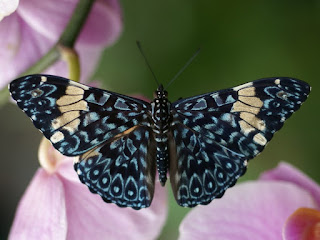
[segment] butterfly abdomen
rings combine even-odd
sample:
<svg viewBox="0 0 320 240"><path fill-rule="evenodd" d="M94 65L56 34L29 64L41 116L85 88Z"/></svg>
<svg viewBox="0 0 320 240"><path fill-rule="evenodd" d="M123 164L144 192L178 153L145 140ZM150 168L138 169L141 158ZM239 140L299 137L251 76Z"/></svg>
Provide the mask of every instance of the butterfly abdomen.
<svg viewBox="0 0 320 240"><path fill-rule="evenodd" d="M157 169L159 174L159 179L162 186L164 186L166 182L167 178L168 164L168 138L166 134L157 134L155 139L157 143L156 148Z"/></svg>
<svg viewBox="0 0 320 240"><path fill-rule="evenodd" d="M157 168L159 175L159 179L162 186L164 186L167 179L167 174L169 162L168 145L168 138L167 134L169 130L169 124L171 120L170 113L171 104L167 98L167 92L163 88L161 84L155 93L155 98L151 105L151 113L153 122L152 129L155 135L156 147L156 158Z"/></svg>

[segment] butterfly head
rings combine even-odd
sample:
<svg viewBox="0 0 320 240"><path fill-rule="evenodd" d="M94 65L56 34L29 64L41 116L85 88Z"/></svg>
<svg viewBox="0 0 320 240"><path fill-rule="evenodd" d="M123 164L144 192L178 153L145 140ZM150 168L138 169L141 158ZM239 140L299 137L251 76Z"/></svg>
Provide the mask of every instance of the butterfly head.
<svg viewBox="0 0 320 240"><path fill-rule="evenodd" d="M154 93L154 98L157 99L163 99L168 97L168 92L165 90L164 89L162 84L160 84L156 91Z"/></svg>

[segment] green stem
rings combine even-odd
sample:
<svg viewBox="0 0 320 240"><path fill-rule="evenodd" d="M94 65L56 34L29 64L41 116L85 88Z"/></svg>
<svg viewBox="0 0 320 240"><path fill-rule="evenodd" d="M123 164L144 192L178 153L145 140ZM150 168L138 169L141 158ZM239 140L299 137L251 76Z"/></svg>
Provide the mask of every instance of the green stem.
<svg viewBox="0 0 320 240"><path fill-rule="evenodd" d="M77 83L80 79L80 65L79 58L77 53L74 49L63 47L65 46L60 46L59 49L60 49L61 59L65 61L67 65L69 70L69 74L68 78L74 81L77 81Z"/></svg>
<svg viewBox="0 0 320 240"><path fill-rule="evenodd" d="M36 73L42 72L61 58L67 62L69 70L69 77L74 80L78 81L80 77L80 71L79 60L75 51L74 50L74 45L88 16L93 5L96 0L79 0L71 17L68 23L58 41L50 50L33 65L18 76L28 75ZM9 91L5 88L0 91L0 106L7 102L9 98Z"/></svg>
<svg viewBox="0 0 320 240"><path fill-rule="evenodd" d="M94 2L96 1L92 0L80 0L73 13L70 20L61 36L59 40L60 45L64 46L65 47L73 48L76 40L80 33L83 26L92 7Z"/></svg>
<svg viewBox="0 0 320 240"><path fill-rule="evenodd" d="M22 73L20 76L22 76L34 73L38 73L43 71L61 58L61 49L70 48L72 50L77 39L95 1L96 0L79 0L79 1L68 23L58 41L58 43L53 46L44 56L39 59L39 61Z"/></svg>

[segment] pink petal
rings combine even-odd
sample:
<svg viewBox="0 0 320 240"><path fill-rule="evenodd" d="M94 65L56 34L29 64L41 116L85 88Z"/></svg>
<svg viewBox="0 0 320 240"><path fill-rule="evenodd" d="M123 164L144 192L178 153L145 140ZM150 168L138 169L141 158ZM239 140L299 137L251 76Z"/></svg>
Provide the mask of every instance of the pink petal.
<svg viewBox="0 0 320 240"><path fill-rule="evenodd" d="M29 0L21 2L19 9L18 8L19 13L28 24L38 31L38 33L54 41L56 41L62 32L68 22L75 7L79 0L48 0L44 1L40 0ZM100 0L95 3L79 39L80 42L88 44L103 45L109 44L116 39L121 31L122 25L120 12L120 8L113 2L109 5L107 0Z"/></svg>
<svg viewBox="0 0 320 240"><path fill-rule="evenodd" d="M315 210L315 209L304 208L300 208L294 212L288 219L285 225L283 232L283 239L286 240L319 240L320 238L320 211Z"/></svg>
<svg viewBox="0 0 320 240"><path fill-rule="evenodd" d="M6 18L0 26L0 44L2 40L3 46L9 46L5 50L0 53L0 72L2 72L0 79L0 89L5 86L19 74L25 70L34 63L49 50L53 43L41 35L37 33L22 21L18 21L19 17L13 14L10 18ZM81 81L83 82L89 78L96 66L101 54L101 48L85 46L77 43L76 48L80 57L81 75ZM62 61L58 61L58 62L45 71L45 73L66 77L68 77L68 71L67 64ZM20 31L14 32L14 37L10 38L5 37L3 34L7 31L6 29L18 28L18 26ZM16 27L16 23L20 23ZM8 39L8 41L4 40Z"/></svg>
<svg viewBox="0 0 320 240"><path fill-rule="evenodd" d="M47 39L40 35L35 33L34 29L30 28L17 14L12 14L1 23L0 32L0 39L8 39L1 41L5 41L4 46L9 46L1 53L0 64L0 87L5 86L19 74L25 70L34 63L50 48L52 44ZM10 33L6 32L6 29L10 29ZM6 33L11 37L5 37Z"/></svg>
<svg viewBox="0 0 320 240"><path fill-rule="evenodd" d="M62 162L59 166L58 170L56 174L61 178L63 182L67 182L66 181L78 184L81 186L83 185L80 181L78 175L74 169L73 165L74 161L79 157L68 157L64 156L63 160L62 158ZM85 187L86 190L89 191L88 188Z"/></svg>
<svg viewBox="0 0 320 240"><path fill-rule="evenodd" d="M4 49L0 54L0 88L2 88L33 64L49 50L58 39L66 25L78 0L49 0L45 1L39 0L26 0L21 2L16 12L3 20L0 26L0 42ZM102 52L102 48L112 43L119 35L122 29L121 10L118 1L112 0L97 0L81 33L76 45L80 57L81 71L81 81L86 80L95 68ZM65 62L60 61L47 70L47 73L67 77L68 75L68 70Z"/></svg>
<svg viewBox="0 0 320 240"><path fill-rule="evenodd" d="M76 44L76 50L79 56L80 64L81 76L80 81L87 84L90 77L94 72L95 71L99 61L102 53L102 49L100 48L94 48L85 46L81 46L81 44Z"/></svg>
<svg viewBox="0 0 320 240"><path fill-rule="evenodd" d="M32 28L37 30L38 34L45 36L53 41L56 41L66 25L77 2L77 0L70 0L72 1L64 0L57 0L59 1L51 0L42 1L40 0L30 0L26 1L22 1L17 11L27 24L31 26Z"/></svg>
<svg viewBox="0 0 320 240"><path fill-rule="evenodd" d="M319 210L320 206L320 186L306 175L302 172L288 163L282 162L276 168L269 171L264 172L260 177L261 180L279 180L287 182L293 183L310 192L310 193L314 198L314 199L317 203L317 207Z"/></svg>
<svg viewBox="0 0 320 240"><path fill-rule="evenodd" d="M36 173L21 200L17 209L14 221L10 232L9 239L39 239L39 237L44 237L49 240L64 239L66 238L67 228L64 194L62 183L57 176L47 174L43 169L39 169Z"/></svg>
<svg viewBox="0 0 320 240"><path fill-rule="evenodd" d="M84 44L88 44L96 46L107 46L113 43L119 36L122 30L122 19L120 6L118 1L111 0L100 0L95 3L84 27L80 35L79 43Z"/></svg>
<svg viewBox="0 0 320 240"><path fill-rule="evenodd" d="M6 62L3 58L7 58L5 59L8 60L12 59L16 52L18 48L20 41L21 34L20 33L21 29L19 21L20 20L18 15L17 14L13 14L9 18L5 18L2 22L1 20L0 29L0 42L2 49L0 53L0 59L2 65Z"/></svg>
<svg viewBox="0 0 320 240"><path fill-rule="evenodd" d="M257 182L248 182L237 185L227 191L223 198L215 200L207 206L199 206L192 210L190 212L183 221L180 226L180 240L193 239L200 239L249 240L253 239L266 240L270 240L281 239L282 226L289 215L294 211L301 206L314 207L315 204L311 195L307 192L293 184L282 182L267 182L259 181Z"/></svg>
<svg viewBox="0 0 320 240"><path fill-rule="evenodd" d="M93 239L97 240L102 239L137 239L141 240L146 239L154 239L159 235L167 215L166 192L164 188L160 188L160 184L157 184L156 191L153 202L150 208L137 211L130 208L120 208L113 204L109 204L104 202L99 195L91 193L86 186L79 182L72 182L64 180L64 184L66 197L68 221L68 232L67 239Z"/></svg>
<svg viewBox="0 0 320 240"><path fill-rule="evenodd" d="M9 82L9 80L16 72L10 64L12 65L12 61L14 58L19 48L20 41L21 37L21 26L19 20L19 16L16 14L12 14L10 17L4 18L0 25L0 45L2 48L0 52L0 73L1 71L0 80L0 89L6 86Z"/></svg>

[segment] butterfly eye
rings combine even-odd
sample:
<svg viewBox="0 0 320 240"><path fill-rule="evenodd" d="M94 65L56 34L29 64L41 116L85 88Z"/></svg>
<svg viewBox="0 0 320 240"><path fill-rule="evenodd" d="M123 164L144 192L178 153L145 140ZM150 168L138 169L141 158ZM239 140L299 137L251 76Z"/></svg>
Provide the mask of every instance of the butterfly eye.
<svg viewBox="0 0 320 240"><path fill-rule="evenodd" d="M41 96L43 93L43 91L39 89L36 89L31 91L31 96L34 98Z"/></svg>

